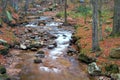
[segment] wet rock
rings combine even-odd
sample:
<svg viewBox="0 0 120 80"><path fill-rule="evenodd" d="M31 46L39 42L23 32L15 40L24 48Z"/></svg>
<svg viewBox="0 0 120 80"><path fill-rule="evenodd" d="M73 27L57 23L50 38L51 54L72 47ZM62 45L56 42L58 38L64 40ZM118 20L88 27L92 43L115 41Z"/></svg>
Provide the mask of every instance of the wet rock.
<svg viewBox="0 0 120 80"><path fill-rule="evenodd" d="M41 48L42 46L40 42L38 41L34 41L33 43L32 41L32 45L31 43L29 47L30 49L33 48Z"/></svg>
<svg viewBox="0 0 120 80"><path fill-rule="evenodd" d="M2 66L0 66L0 74L5 74L6 72L6 68Z"/></svg>
<svg viewBox="0 0 120 80"><path fill-rule="evenodd" d="M20 44L20 48L24 50L28 49L27 48L27 46L23 44Z"/></svg>
<svg viewBox="0 0 120 80"><path fill-rule="evenodd" d="M77 51L73 48L69 47L67 53L70 57L71 56L77 53Z"/></svg>
<svg viewBox="0 0 120 80"><path fill-rule="evenodd" d="M40 26L45 26L46 24L44 20L41 21L37 24Z"/></svg>
<svg viewBox="0 0 120 80"><path fill-rule="evenodd" d="M45 52L43 51L39 51L35 54L35 58L36 57L44 58L45 56Z"/></svg>
<svg viewBox="0 0 120 80"><path fill-rule="evenodd" d="M55 48L55 45L48 45L48 49L52 49Z"/></svg>
<svg viewBox="0 0 120 80"><path fill-rule="evenodd" d="M50 34L49 32L48 36L52 39L56 39L58 37L54 34Z"/></svg>
<svg viewBox="0 0 120 80"><path fill-rule="evenodd" d="M38 58L36 58L35 60L34 58L34 63L39 64L37 63L42 63L42 60Z"/></svg>
<svg viewBox="0 0 120 80"><path fill-rule="evenodd" d="M27 28L27 30L30 34L31 33L33 32L32 28Z"/></svg>
<svg viewBox="0 0 120 80"><path fill-rule="evenodd" d="M48 49L52 49L56 47L57 47L57 42L53 41L54 40L49 40L48 42L49 46L48 44Z"/></svg>
<svg viewBox="0 0 120 80"><path fill-rule="evenodd" d="M39 49L35 48L31 48L30 50L33 51L37 51Z"/></svg>
<svg viewBox="0 0 120 80"><path fill-rule="evenodd" d="M101 74L101 70L97 65L95 62L93 62L89 64L88 67L88 73L93 76L97 76Z"/></svg>
<svg viewBox="0 0 120 80"><path fill-rule="evenodd" d="M112 58L119 59L120 59L120 48L114 48L116 49L112 49L109 56Z"/></svg>
<svg viewBox="0 0 120 80"><path fill-rule="evenodd" d="M72 44L74 44L78 41L77 40L81 39L80 38L73 35L71 38L73 39L70 41Z"/></svg>
<svg viewBox="0 0 120 80"><path fill-rule="evenodd" d="M40 50L42 51L38 51L37 54L44 54L44 51Z"/></svg>
<svg viewBox="0 0 120 80"><path fill-rule="evenodd" d="M106 72L109 73L119 73L119 66L116 64L107 64L105 67Z"/></svg>
<svg viewBox="0 0 120 80"><path fill-rule="evenodd" d="M35 36L32 36L29 38L34 39L35 39Z"/></svg>
<svg viewBox="0 0 120 80"><path fill-rule="evenodd" d="M25 40L25 43L30 43L32 41L28 40Z"/></svg>
<svg viewBox="0 0 120 80"><path fill-rule="evenodd" d="M78 58L78 60L79 60L87 64L91 63L96 61L96 59L88 57L88 56L84 54L80 54Z"/></svg>

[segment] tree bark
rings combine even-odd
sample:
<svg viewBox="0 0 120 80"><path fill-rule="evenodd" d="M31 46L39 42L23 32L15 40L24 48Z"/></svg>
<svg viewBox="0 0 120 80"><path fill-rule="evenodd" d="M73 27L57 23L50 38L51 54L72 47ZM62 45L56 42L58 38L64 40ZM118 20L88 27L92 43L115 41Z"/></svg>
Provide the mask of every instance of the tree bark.
<svg viewBox="0 0 120 80"><path fill-rule="evenodd" d="M120 36L120 0L114 0L114 14L113 25L112 36Z"/></svg>
<svg viewBox="0 0 120 80"><path fill-rule="evenodd" d="M100 50L99 46L98 35L98 0L91 0L93 8L93 17L92 30L92 51L95 52Z"/></svg>
<svg viewBox="0 0 120 80"><path fill-rule="evenodd" d="M64 10L65 13L64 14L65 22L63 23L67 24L67 0L65 0L64 4L65 3L64 8L65 12Z"/></svg>
<svg viewBox="0 0 120 80"><path fill-rule="evenodd" d="M103 23L102 16L102 5L103 1L101 0L99 0L99 40L103 40L102 31L102 21Z"/></svg>

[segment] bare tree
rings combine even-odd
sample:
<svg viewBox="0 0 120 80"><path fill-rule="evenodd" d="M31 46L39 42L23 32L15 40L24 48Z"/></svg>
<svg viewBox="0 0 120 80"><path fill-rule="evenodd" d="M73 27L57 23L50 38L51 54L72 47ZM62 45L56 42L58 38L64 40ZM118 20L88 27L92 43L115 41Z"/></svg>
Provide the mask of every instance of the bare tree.
<svg viewBox="0 0 120 80"><path fill-rule="evenodd" d="M65 22L63 23L67 24L67 0L65 0L64 3L64 8L65 12L64 10L64 16Z"/></svg>
<svg viewBox="0 0 120 80"><path fill-rule="evenodd" d="M112 34L110 35L115 36L120 36L120 0L114 0L114 14L113 27Z"/></svg>
<svg viewBox="0 0 120 80"><path fill-rule="evenodd" d="M91 1L93 8L93 18L92 31L92 50L93 52L98 51L100 50L99 46L98 35L98 0L91 0Z"/></svg>
<svg viewBox="0 0 120 80"><path fill-rule="evenodd" d="M99 16L99 40L103 40L102 31L102 21L103 23L102 16L102 8L103 0L98 0L99 2L99 10L98 8Z"/></svg>

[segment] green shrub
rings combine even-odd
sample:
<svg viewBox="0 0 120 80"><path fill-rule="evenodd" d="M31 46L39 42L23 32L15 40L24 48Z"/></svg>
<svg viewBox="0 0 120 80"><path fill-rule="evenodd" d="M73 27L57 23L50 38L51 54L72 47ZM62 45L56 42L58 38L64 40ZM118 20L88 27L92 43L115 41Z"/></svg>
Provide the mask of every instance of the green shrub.
<svg viewBox="0 0 120 80"><path fill-rule="evenodd" d="M80 6L75 10L82 15L83 17L84 15L84 17L88 15L88 16L92 15L92 9L88 6Z"/></svg>
<svg viewBox="0 0 120 80"><path fill-rule="evenodd" d="M110 73L119 73L119 69L118 65L114 64L110 64L110 65L105 66L105 70Z"/></svg>
<svg viewBox="0 0 120 80"><path fill-rule="evenodd" d="M64 16L64 12L60 12L55 15L57 16L55 17L60 18Z"/></svg>

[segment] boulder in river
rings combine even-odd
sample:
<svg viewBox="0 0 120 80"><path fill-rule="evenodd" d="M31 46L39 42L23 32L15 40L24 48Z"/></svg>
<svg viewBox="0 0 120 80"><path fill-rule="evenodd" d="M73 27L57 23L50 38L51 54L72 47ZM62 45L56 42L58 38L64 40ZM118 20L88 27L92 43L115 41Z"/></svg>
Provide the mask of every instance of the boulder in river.
<svg viewBox="0 0 120 80"><path fill-rule="evenodd" d="M70 47L69 46L67 53L70 57L71 56L75 54L77 54L77 52L74 48Z"/></svg>
<svg viewBox="0 0 120 80"><path fill-rule="evenodd" d="M34 58L34 63L39 64L37 63L42 63L42 60L40 58L36 58L35 60Z"/></svg>
<svg viewBox="0 0 120 80"><path fill-rule="evenodd" d="M91 63L96 61L96 59L88 57L88 56L84 54L80 54L78 58L78 60L79 60L87 64Z"/></svg>
<svg viewBox="0 0 120 80"><path fill-rule="evenodd" d="M120 59L120 48L114 48L116 49L112 49L110 53L110 56L111 58Z"/></svg>
<svg viewBox="0 0 120 80"><path fill-rule="evenodd" d="M88 73L93 76L97 76L101 74L101 70L99 66L98 68L98 65L94 62L93 62L89 64L88 67Z"/></svg>
<svg viewBox="0 0 120 80"><path fill-rule="evenodd" d="M32 48L41 48L42 46L40 42L38 41L33 41L30 45L29 47Z"/></svg>
<svg viewBox="0 0 120 80"><path fill-rule="evenodd" d="M55 45L48 45L48 49L52 49L55 48Z"/></svg>
<svg viewBox="0 0 120 80"><path fill-rule="evenodd" d="M33 51L37 51L39 49L35 48L31 48L30 50Z"/></svg>
<svg viewBox="0 0 120 80"><path fill-rule="evenodd" d="M57 47L57 43L54 41L50 41L50 44L48 45L48 49L52 49L56 47Z"/></svg>
<svg viewBox="0 0 120 80"><path fill-rule="evenodd" d="M74 44L78 41L77 40L81 39L80 38L74 35L70 38L72 38L70 42L72 43L70 44Z"/></svg>
<svg viewBox="0 0 120 80"><path fill-rule="evenodd" d="M35 55L35 57L44 58L45 56L45 52L41 50L42 51L38 51Z"/></svg>
<svg viewBox="0 0 120 80"><path fill-rule="evenodd" d="M27 46L23 44L20 44L20 48L24 50L28 49L27 48Z"/></svg>

